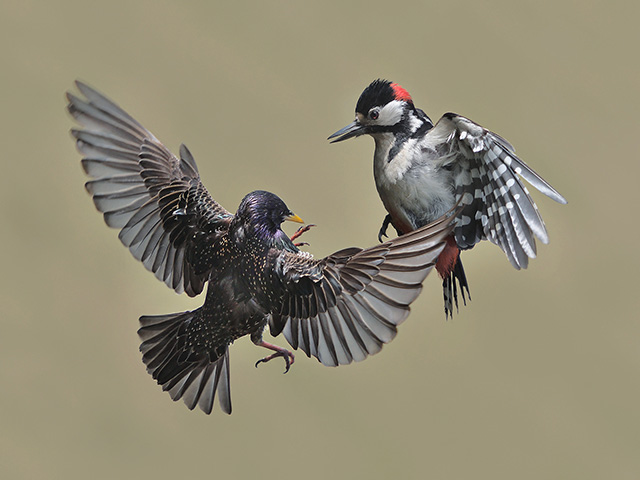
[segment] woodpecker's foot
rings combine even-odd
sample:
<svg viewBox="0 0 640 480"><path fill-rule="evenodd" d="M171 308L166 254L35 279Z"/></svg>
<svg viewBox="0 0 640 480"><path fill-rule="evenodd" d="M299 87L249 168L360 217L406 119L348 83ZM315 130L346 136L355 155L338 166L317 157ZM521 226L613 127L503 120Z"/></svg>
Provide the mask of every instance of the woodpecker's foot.
<svg viewBox="0 0 640 480"><path fill-rule="evenodd" d="M313 227L317 225L313 224L308 224L310 225L305 225L298 228L296 232L290 237L291 241L293 241L299 237L304 233L308 231ZM309 245L308 243L304 242L300 243L296 243L295 246Z"/></svg>
<svg viewBox="0 0 640 480"><path fill-rule="evenodd" d="M276 352L272 354L259 360L255 364L256 369L260 363L265 363L275 358L280 357L284 359L286 367L285 371L282 373L287 373L294 362L295 358L294 354L290 351L272 344L262 341L255 344L275 351Z"/></svg>
<svg viewBox="0 0 640 480"><path fill-rule="evenodd" d="M391 222L391 218L390 214L389 214L384 217L383 223L379 231L378 235L378 239L382 244L383 240L382 237L386 237L388 238L387 232L388 226L389 226Z"/></svg>

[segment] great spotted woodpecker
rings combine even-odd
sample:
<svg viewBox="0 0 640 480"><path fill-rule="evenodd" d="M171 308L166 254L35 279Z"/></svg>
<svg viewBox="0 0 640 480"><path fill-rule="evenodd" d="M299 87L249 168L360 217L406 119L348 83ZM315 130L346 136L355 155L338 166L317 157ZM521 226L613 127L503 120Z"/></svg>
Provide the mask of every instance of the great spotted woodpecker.
<svg viewBox="0 0 640 480"><path fill-rule="evenodd" d="M375 140L374 173L377 190L388 213L378 236L380 242L390 222L400 235L429 224L460 202L463 208L458 212L456 228L438 259L436 267L443 280L445 316L452 315L454 302L458 307L456 278L464 301L468 286L460 258L460 250L470 249L481 240L488 240L501 247L516 270L527 267L528 259L537 256L534 236L544 243L548 243L548 235L539 212L520 177L557 202L565 204L566 199L516 156L513 147L505 139L462 116L447 112L435 125L423 111L415 107L410 94L398 84L379 79L371 83L362 93L357 103L355 121L330 136L334 143L368 133Z"/></svg>

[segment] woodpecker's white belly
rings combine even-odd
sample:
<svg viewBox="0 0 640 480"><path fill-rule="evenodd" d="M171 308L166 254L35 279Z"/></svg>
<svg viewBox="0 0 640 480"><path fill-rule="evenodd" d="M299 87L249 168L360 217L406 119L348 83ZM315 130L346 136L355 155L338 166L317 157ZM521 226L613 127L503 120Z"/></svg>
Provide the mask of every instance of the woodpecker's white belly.
<svg viewBox="0 0 640 480"><path fill-rule="evenodd" d="M374 174L377 190L386 209L391 215L394 225L402 230L412 230L428 224L441 216L454 206L455 200L453 189L453 179L450 171L441 168L446 159L438 155L435 150L422 148L414 139L407 140L397 154L388 162L389 153L394 141L393 135L384 134L377 137L374 158Z"/></svg>

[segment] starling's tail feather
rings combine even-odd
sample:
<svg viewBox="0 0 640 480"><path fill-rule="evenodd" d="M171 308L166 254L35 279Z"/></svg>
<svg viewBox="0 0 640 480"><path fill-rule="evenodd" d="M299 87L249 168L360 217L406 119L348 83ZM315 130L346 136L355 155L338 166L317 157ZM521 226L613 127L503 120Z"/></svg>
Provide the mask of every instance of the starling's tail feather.
<svg viewBox="0 0 640 480"><path fill-rule="evenodd" d="M175 402L182 398L189 409L194 409L197 404L207 415L211 413L217 390L221 409L226 413L231 414L228 344L219 349L219 356L213 360L207 352L198 352L197 346L190 344L188 331L191 323L196 320L202 310L198 309L190 312L153 316L144 316L140 318L141 328L137 331L142 341L140 349L143 354L143 361L152 377L168 392Z"/></svg>
<svg viewBox="0 0 640 480"><path fill-rule="evenodd" d="M456 284L456 279L459 286L462 299L466 306L466 297L471 299L469 291L468 284L460 256L458 256L453 267L448 274L443 280L443 288L445 316L448 318L453 316L453 304L458 312L458 288Z"/></svg>

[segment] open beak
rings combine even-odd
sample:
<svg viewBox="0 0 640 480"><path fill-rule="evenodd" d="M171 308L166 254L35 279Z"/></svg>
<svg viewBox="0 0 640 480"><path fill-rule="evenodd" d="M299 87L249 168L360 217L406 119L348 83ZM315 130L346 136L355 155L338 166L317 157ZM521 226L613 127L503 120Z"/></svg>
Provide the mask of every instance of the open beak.
<svg viewBox="0 0 640 480"><path fill-rule="evenodd" d="M286 221L290 221L303 224L304 222L299 216L292 213L291 214L283 219Z"/></svg>
<svg viewBox="0 0 640 480"><path fill-rule="evenodd" d="M362 135L365 133L365 127L358 122L356 119L355 121L343 128L328 137L328 140L334 139L329 143L334 143L338 142Z"/></svg>

